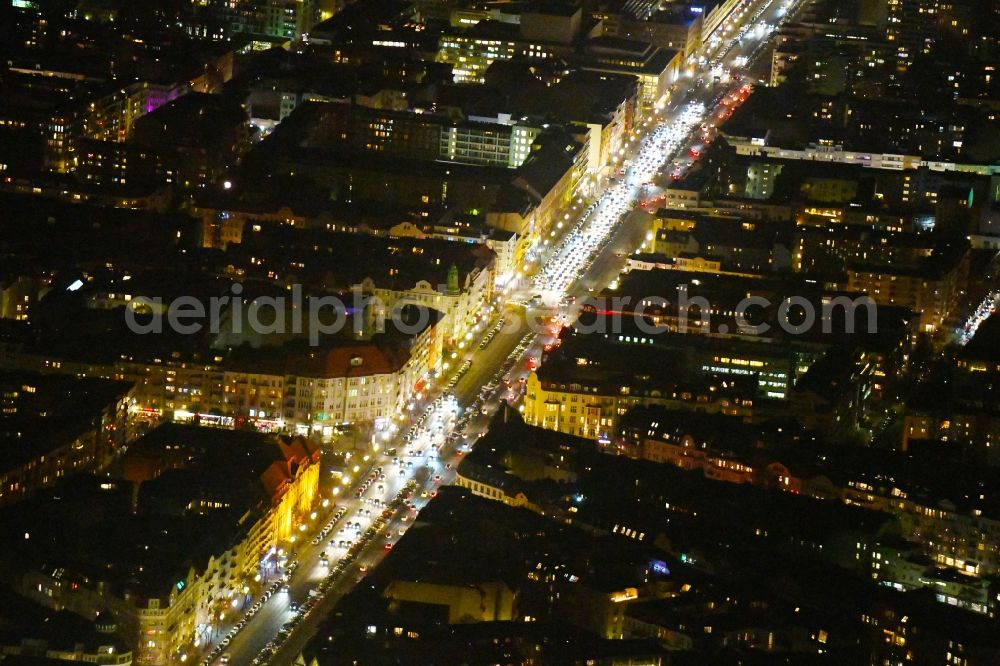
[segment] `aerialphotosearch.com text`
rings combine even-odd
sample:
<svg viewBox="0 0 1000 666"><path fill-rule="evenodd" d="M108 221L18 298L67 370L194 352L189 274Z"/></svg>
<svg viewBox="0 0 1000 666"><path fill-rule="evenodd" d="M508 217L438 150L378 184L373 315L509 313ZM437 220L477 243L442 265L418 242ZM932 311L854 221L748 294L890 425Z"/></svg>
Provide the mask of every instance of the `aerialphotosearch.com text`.
<svg viewBox="0 0 1000 666"><path fill-rule="evenodd" d="M800 335L814 332L819 325L821 333L877 333L877 306L869 296L824 298L819 304L803 296L788 296L777 302L752 294L735 304L716 308L704 295L689 296L686 287L680 287L675 303L663 297L590 296L571 307L528 307L506 314L501 332L521 331L521 318L536 334L548 333L555 315L557 322L571 311L581 316L572 323L582 333L618 334L628 328L649 336L674 331L760 336L779 329L785 334ZM321 345L325 337L341 333L349 325L357 334L386 332L391 327L403 335L418 335L438 316L430 305L402 297L389 306L377 296L356 290L348 295L305 295L301 284L292 285L288 294L245 297L242 284L233 283L227 294L202 298L191 295L169 299L141 296L134 297L125 309L126 325L131 332L142 335L170 332L185 335L230 333L234 334L279 335L307 338L311 346ZM448 296L441 299L442 309L458 297Z"/></svg>

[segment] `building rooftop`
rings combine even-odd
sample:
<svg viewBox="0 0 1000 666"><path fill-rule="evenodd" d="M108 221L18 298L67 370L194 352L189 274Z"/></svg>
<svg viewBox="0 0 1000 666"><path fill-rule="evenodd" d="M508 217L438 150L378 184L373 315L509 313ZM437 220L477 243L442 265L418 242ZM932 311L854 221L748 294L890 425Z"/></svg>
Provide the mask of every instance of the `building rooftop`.
<svg viewBox="0 0 1000 666"><path fill-rule="evenodd" d="M117 630L107 633L98 629L98 625L104 625L108 618L102 615L94 621L80 616L68 610L56 610L48 608L6 589L0 589L0 643L4 646L20 646L25 644L44 645L47 650L73 652L80 647L89 654L96 654L99 647L109 647L119 653L127 651L127 644L118 637ZM117 628L112 621L105 626ZM25 652L32 652L30 648Z"/></svg>
<svg viewBox="0 0 1000 666"><path fill-rule="evenodd" d="M0 375L0 473L13 470L54 450L71 444L75 439L101 425L103 412L125 396L131 387L130 383L97 379L84 379L63 375L40 375L35 373L4 371Z"/></svg>
<svg viewBox="0 0 1000 666"><path fill-rule="evenodd" d="M979 361L993 363L1000 363L1000 316L992 314L979 326L971 340L962 348L958 355L959 359L970 362Z"/></svg>
<svg viewBox="0 0 1000 666"><path fill-rule="evenodd" d="M585 393L659 397L668 398L684 393L700 396L712 396L713 400L728 400L753 397L757 392L757 377L736 377L705 371L699 363L666 347L637 344L631 345L620 345L597 334L579 334L573 329L565 329L562 334L563 344L548 354L536 373L544 389Z"/></svg>
<svg viewBox="0 0 1000 666"><path fill-rule="evenodd" d="M466 93L468 108L480 113L510 112L515 118L555 120L566 123L582 122L609 123L616 111L624 102L637 94L637 81L631 76L575 69L548 86L536 72L538 65L531 63L496 61L487 72L487 82L482 90L474 87L475 94Z"/></svg>
<svg viewBox="0 0 1000 666"><path fill-rule="evenodd" d="M387 635L383 641L366 641L343 635L333 646L317 640L303 651L318 666L331 666L350 663L390 663L405 666L419 666L432 663L442 666L490 666L516 659L518 664L528 660L548 664L623 663L664 664L667 653L652 640L622 639L611 640L597 637L593 633L566 624L546 621L542 622L492 622L431 627L421 624L423 628L416 639L406 640ZM386 619L387 624L401 624L398 620Z"/></svg>
<svg viewBox="0 0 1000 666"><path fill-rule="evenodd" d="M202 93L189 93L178 98L137 119L134 125L134 141L139 144L163 148L182 146L210 151L229 151L240 129L247 124L246 114L240 104L221 95Z"/></svg>
<svg viewBox="0 0 1000 666"><path fill-rule="evenodd" d="M324 349L318 349L301 345L287 345L281 348L247 350L237 350L226 364L227 368L252 373L272 374L280 376L289 375L326 379L369 376L396 373L409 361L409 355L401 348L391 344L367 343L346 343Z"/></svg>
<svg viewBox="0 0 1000 666"><path fill-rule="evenodd" d="M657 47L645 42L610 36L601 36L590 39L584 50L584 54L581 64L585 69L598 70L608 70L621 73L661 75L673 59L678 56L678 51Z"/></svg>
<svg viewBox="0 0 1000 666"><path fill-rule="evenodd" d="M783 276L746 276L688 271L654 269L650 270L634 270L620 277L617 288L604 290L594 302L596 316L610 320L615 313L605 311L614 298L624 299L618 309L630 314L647 302L644 312L646 317L657 315L675 316L684 313L681 303L688 302L689 330L693 330L700 317L696 299L705 299L711 307L710 327L713 334L720 334L724 325L727 334L736 334L742 330L734 315L738 306L750 297L766 299L766 305L752 305L745 310L746 321L752 326L767 324L770 329L757 331L748 330L744 335L755 340L780 340L800 344L835 344L847 338L852 344L862 343L873 349L882 349L898 343L900 339L908 335L914 315L906 309L888 306L866 307L862 294L829 290L815 280L798 280ZM780 324L778 309L790 297L803 298L813 304L817 324L795 335ZM847 307L831 307L831 299L844 296L851 301L862 298L854 314L854 331L848 326ZM648 300L655 297L666 299L667 304L662 306ZM800 323L790 312L787 320L794 324ZM827 323L822 320L824 311L829 315ZM632 316L625 316L622 321L632 320Z"/></svg>
<svg viewBox="0 0 1000 666"><path fill-rule="evenodd" d="M756 249L770 249L777 243L791 243L792 223L783 224L757 221L751 222L742 222L738 219L722 218L711 216L698 216L694 228L690 233L699 244L702 252L706 252L709 246L732 246ZM660 233L669 234L686 233L663 229ZM669 212L665 217L674 217Z"/></svg>
<svg viewBox="0 0 1000 666"><path fill-rule="evenodd" d="M283 271L289 266L296 265L292 270L300 282L319 285L332 290L348 289L370 278L377 289L410 290L420 281L425 281L434 289L443 289L450 269L454 265L458 271L459 287L465 289L471 274L486 268L495 257L493 251L481 244L456 243L440 239L390 238L322 230L298 230L283 226L264 228L245 237L242 244L228 247L226 254L229 260L246 267L248 273L260 273L262 278L276 267Z"/></svg>
<svg viewBox="0 0 1000 666"><path fill-rule="evenodd" d="M531 153L522 165L517 168L512 184L516 187L523 189L534 197L536 203L541 201L574 165L583 146L565 131L554 129L537 137Z"/></svg>
<svg viewBox="0 0 1000 666"><path fill-rule="evenodd" d="M201 570L211 557L223 554L239 540L281 492L282 482L305 456L318 461L318 450L302 438L283 444L271 436L243 431L230 431L166 424L133 443L109 476L82 476L69 478L21 503L0 512L0 531L17 551L17 561L21 567L37 568L83 583L105 582L116 596L128 598L165 598L176 584L187 579L189 569Z"/></svg>
<svg viewBox="0 0 1000 666"><path fill-rule="evenodd" d="M693 439L692 446L710 454L729 455L748 459L753 452L764 446L765 428L747 423L742 418L719 414L710 414L670 409L658 406L632 408L620 422L620 427L627 438L631 430L642 438L656 439L680 445L684 437L689 435ZM775 442L768 441L772 446Z"/></svg>

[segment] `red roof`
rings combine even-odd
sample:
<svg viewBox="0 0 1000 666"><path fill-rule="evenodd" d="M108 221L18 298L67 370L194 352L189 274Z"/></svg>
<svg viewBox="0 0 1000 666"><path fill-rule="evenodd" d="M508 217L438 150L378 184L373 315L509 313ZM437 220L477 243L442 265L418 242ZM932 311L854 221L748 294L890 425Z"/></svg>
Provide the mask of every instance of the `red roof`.
<svg viewBox="0 0 1000 666"><path fill-rule="evenodd" d="M285 459L289 464L296 463L301 464L304 459L310 459L318 462L320 454L319 450L313 442L302 436L296 436L294 437L278 437L278 443L279 447Z"/></svg>
<svg viewBox="0 0 1000 666"><path fill-rule="evenodd" d="M230 361L229 367L236 371L277 375L296 375L301 377L320 378L359 377L394 373L404 367L409 358L408 352L400 348L382 348L373 343L358 343L349 345L333 347L327 351L320 350L310 351L301 350L289 351L270 349L259 349Z"/></svg>
<svg viewBox="0 0 1000 666"><path fill-rule="evenodd" d="M277 437L277 445L284 459L275 461L261 474L261 481L272 501L276 501L284 494L287 484L292 481L298 468L319 462L320 456L319 450L314 443L302 436L293 437Z"/></svg>
<svg viewBox="0 0 1000 666"><path fill-rule="evenodd" d="M404 366L407 360L403 354L397 351L385 350L370 344L333 348L326 356L322 369L323 377L329 378L367 376L382 374L390 374L398 371Z"/></svg>
<svg viewBox="0 0 1000 666"><path fill-rule="evenodd" d="M285 491L287 484L292 480L286 464L279 461L274 461L261 475L261 481L268 495L274 503Z"/></svg>

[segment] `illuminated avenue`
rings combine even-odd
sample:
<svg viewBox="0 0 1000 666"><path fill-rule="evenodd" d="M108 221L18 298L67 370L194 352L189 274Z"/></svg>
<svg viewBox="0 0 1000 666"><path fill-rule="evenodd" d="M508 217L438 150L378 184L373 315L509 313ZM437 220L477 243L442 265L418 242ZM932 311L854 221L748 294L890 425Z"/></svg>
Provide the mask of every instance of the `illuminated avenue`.
<svg viewBox="0 0 1000 666"><path fill-rule="evenodd" d="M1000 251L1000 132L996 67L1000 11L984 0L369 0L11 1L0 78L0 248L0 419L7 456L0 477L0 536L7 545L0 582L0 654L13 663L345 665L349 664L998 664L1000 506L997 502Z"/></svg>

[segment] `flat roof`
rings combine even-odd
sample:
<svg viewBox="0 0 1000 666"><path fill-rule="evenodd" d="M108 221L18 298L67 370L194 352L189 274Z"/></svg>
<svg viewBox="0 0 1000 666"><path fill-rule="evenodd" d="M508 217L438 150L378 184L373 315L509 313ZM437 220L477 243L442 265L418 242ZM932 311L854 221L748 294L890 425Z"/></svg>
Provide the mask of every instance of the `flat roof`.
<svg viewBox="0 0 1000 666"><path fill-rule="evenodd" d="M3 405L0 415L0 472L11 471L54 450L68 445L100 424L103 411L125 396L131 387L131 383L91 378L77 378L69 375L41 374L18 371L0 371L0 401Z"/></svg>
<svg viewBox="0 0 1000 666"><path fill-rule="evenodd" d="M272 469L284 465L296 455L319 455L304 442L283 447L274 436L242 431L233 431L167 424L134 442L108 475L71 477L20 503L0 510L0 532L16 554L14 561L27 568L38 568L74 581L106 582L115 596L134 595L139 599L167 597L173 587L186 579L191 568L201 572L211 557L223 555L231 546L243 539L257 517L267 510L272 500L268 484Z"/></svg>

